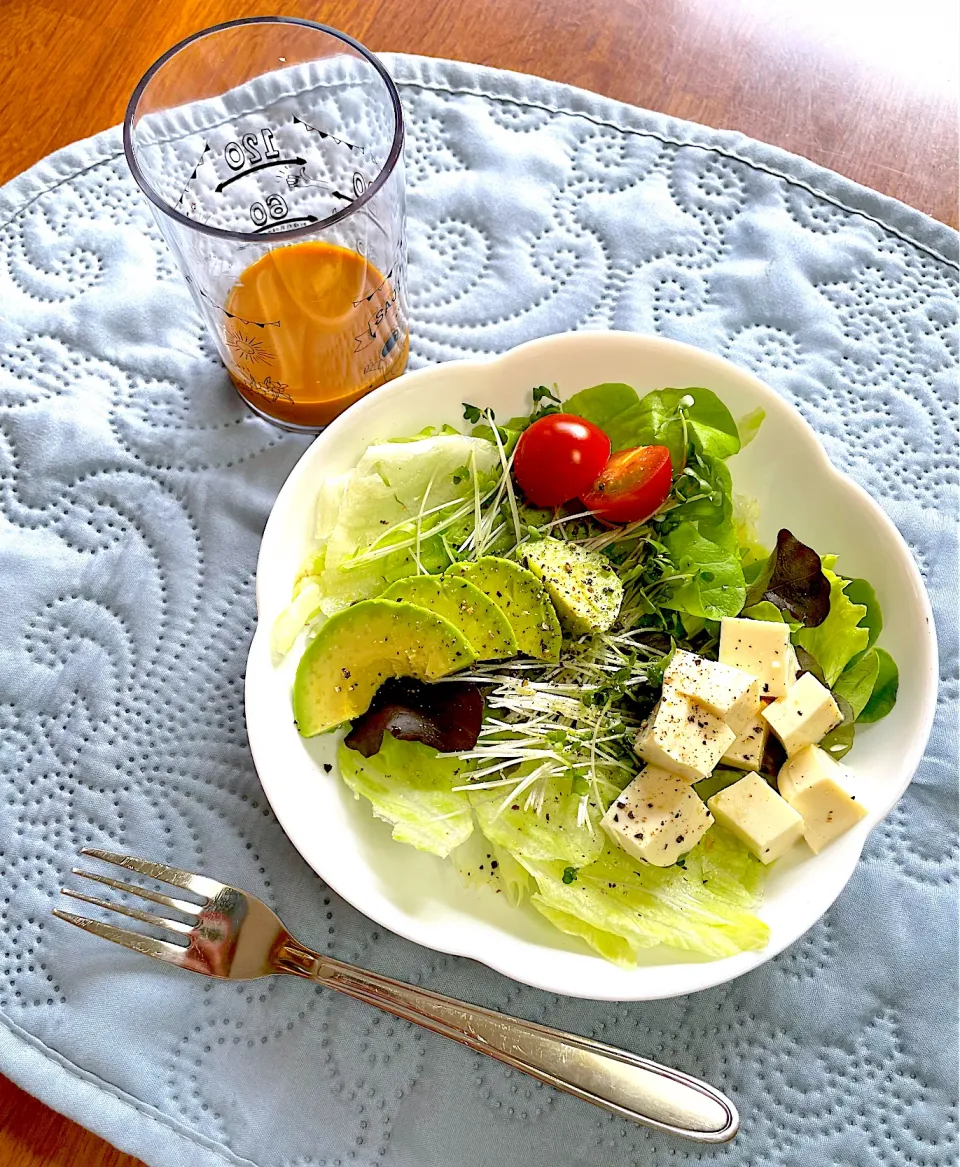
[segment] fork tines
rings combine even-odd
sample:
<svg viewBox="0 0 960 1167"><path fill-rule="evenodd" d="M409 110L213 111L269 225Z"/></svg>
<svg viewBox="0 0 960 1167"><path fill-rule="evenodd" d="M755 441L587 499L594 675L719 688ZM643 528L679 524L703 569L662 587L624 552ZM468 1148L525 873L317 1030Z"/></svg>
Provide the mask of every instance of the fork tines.
<svg viewBox="0 0 960 1167"><path fill-rule="evenodd" d="M83 848L82 854L187 891L202 898L203 904L192 902L81 868L73 868L72 873L126 894L173 910L189 918L189 922L145 911L129 905L110 901L69 888L60 888L63 895L107 911L115 912L159 929L164 929L188 936L196 926L203 908L224 886L214 880L149 860L124 855L95 848ZM183 962L187 947L182 943L175 943L54 908L53 914L62 920L138 952L179 964Z"/></svg>

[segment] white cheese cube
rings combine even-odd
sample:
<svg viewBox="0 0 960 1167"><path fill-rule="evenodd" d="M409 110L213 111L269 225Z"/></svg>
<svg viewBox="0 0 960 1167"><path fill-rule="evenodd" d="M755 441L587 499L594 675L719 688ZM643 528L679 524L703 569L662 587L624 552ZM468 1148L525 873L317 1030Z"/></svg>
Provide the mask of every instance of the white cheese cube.
<svg viewBox="0 0 960 1167"><path fill-rule="evenodd" d="M831 693L810 673L806 673L790 687L788 693L764 708L761 714L782 743L789 757L810 744L816 744L827 733L843 720L840 710Z"/></svg>
<svg viewBox="0 0 960 1167"><path fill-rule="evenodd" d="M759 771L766 746L769 729L768 724L758 713L726 751L721 760L722 764L746 771Z"/></svg>
<svg viewBox="0 0 960 1167"><path fill-rule="evenodd" d="M823 750L814 745L809 745L788 759L781 769L778 778L778 784L782 797L802 816L804 823L804 837L815 854L867 815L867 809L843 788L849 780L849 771Z"/></svg>
<svg viewBox="0 0 960 1167"><path fill-rule="evenodd" d="M692 783L707 777L718 763L723 753L736 740L736 734L720 719L699 703L669 688L665 688L660 701L653 711L645 729L641 730L635 743L635 751L646 761Z"/></svg>
<svg viewBox="0 0 960 1167"><path fill-rule="evenodd" d="M688 783L666 771L654 766L647 766L610 806L600 823L612 841L634 857L659 867L671 866L680 855L692 849L714 821L705 805Z"/></svg>
<svg viewBox="0 0 960 1167"><path fill-rule="evenodd" d="M734 784L720 791L708 800L707 805L717 821L733 833L765 864L769 864L784 854L803 834L804 822L800 815L757 774L750 774Z"/></svg>
<svg viewBox="0 0 960 1167"><path fill-rule="evenodd" d="M701 703L716 716L722 718L736 734L744 729L757 713L760 705L759 681L754 675L734 667L705 659L693 653L677 650L663 676L664 688L671 687L680 693Z"/></svg>
<svg viewBox="0 0 960 1167"><path fill-rule="evenodd" d="M725 617L721 621L719 657L720 662L746 671L760 679L760 697L780 697L786 694L790 677L791 657L790 630L787 624L777 622Z"/></svg>

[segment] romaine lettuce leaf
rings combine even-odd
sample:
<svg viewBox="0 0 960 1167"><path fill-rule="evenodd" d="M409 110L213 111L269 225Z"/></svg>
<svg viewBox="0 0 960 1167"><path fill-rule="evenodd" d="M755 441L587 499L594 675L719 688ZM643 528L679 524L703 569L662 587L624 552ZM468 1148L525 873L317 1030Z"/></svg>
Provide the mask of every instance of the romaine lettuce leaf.
<svg viewBox="0 0 960 1167"><path fill-rule="evenodd" d="M636 952L638 945L621 936L598 927L575 915L565 912L550 905L549 901L538 893L531 895L531 903L544 917L560 931L580 938L607 960L621 967L630 969L636 967L637 961Z"/></svg>
<svg viewBox="0 0 960 1167"><path fill-rule="evenodd" d="M471 836L450 853L450 859L464 881L469 887L485 887L496 893L503 894L510 905L516 907L532 887L532 879L512 855L489 841L479 830L474 830Z"/></svg>
<svg viewBox="0 0 960 1167"><path fill-rule="evenodd" d="M321 591L315 580L309 580L298 588L295 597L276 619L272 628L270 641L272 652L280 656L286 655L293 646L302 628L319 613L321 606Z"/></svg>
<svg viewBox="0 0 960 1167"><path fill-rule="evenodd" d="M831 569L836 557L824 557L823 572L830 585L829 611L825 620L816 627L804 627L796 636L796 642L813 655L823 671L826 683L831 689L849 661L868 646L869 630L859 624L868 611L865 605L851 602L845 592L849 581L837 576Z"/></svg>
<svg viewBox="0 0 960 1167"><path fill-rule="evenodd" d="M355 601L378 594L391 582L417 570L413 545L418 515L448 503L461 502L467 511L474 494L473 474L486 481L500 461L495 446L489 441L457 434L445 434L402 442L384 442L370 445L354 470L322 488L318 505L318 532L325 541L323 569L318 578L324 611L329 615ZM421 521L421 562L427 571L439 571L450 561L439 537L430 534L440 520L456 513L453 505L448 510L425 515ZM385 553L375 558L370 550L376 542ZM464 475L464 467L474 471Z"/></svg>
<svg viewBox="0 0 960 1167"><path fill-rule="evenodd" d="M341 744L338 751L339 768L344 780L357 797L362 796L370 802L375 815L393 824L393 839L445 858L468 839L475 826L467 794L451 790L463 781L468 766L455 755L443 755L419 743L399 740L387 733L379 752L368 759Z"/></svg>
<svg viewBox="0 0 960 1167"><path fill-rule="evenodd" d="M547 778L540 813L534 808L525 808L529 790L521 792L515 800L508 800L511 787L469 791L469 797L481 830L487 839L513 854L519 859L552 860L579 867L596 859L602 847L602 833L597 825L603 810L594 803L588 804L594 829L578 823L580 795L571 792L569 778ZM534 768L531 764L523 764L514 776L518 782Z"/></svg>
<svg viewBox="0 0 960 1167"><path fill-rule="evenodd" d="M536 881L539 894L531 899L539 911L549 907L553 924L581 937L607 956L611 948L608 936L620 937L627 947L616 946L618 963L634 964L641 950L661 943L716 957L765 946L770 932L765 924L752 914L763 873L761 864L732 836L715 826L686 858L685 867L658 868L638 862L607 840L597 861L579 869L573 882L563 882L564 863L519 858ZM570 927L569 916L579 923Z"/></svg>

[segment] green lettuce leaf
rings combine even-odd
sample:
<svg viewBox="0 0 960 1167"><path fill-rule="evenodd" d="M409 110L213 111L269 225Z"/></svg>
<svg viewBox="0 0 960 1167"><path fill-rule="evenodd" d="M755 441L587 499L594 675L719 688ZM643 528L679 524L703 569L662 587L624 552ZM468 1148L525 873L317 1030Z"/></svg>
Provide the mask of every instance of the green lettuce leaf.
<svg viewBox="0 0 960 1167"><path fill-rule="evenodd" d="M860 723L872 723L880 720L892 710L896 703L899 684L899 674L897 665L888 652L880 647L875 649L879 663L878 672L872 693L866 705L861 712L858 719Z"/></svg>
<svg viewBox="0 0 960 1167"><path fill-rule="evenodd" d="M683 500L669 512L661 528L664 533L684 522L693 522L702 536L728 551L737 551L739 546L738 534L733 517L732 481L730 472L723 460L717 457L694 455L687 465L683 474L676 479L673 489L673 498Z"/></svg>
<svg viewBox="0 0 960 1167"><path fill-rule="evenodd" d="M663 602L662 607L681 610L706 619L719 620L724 616L735 616L742 610L746 592L739 556L702 537L692 523L685 523L664 536L664 544L678 573L688 578L676 585L671 595Z"/></svg>
<svg viewBox="0 0 960 1167"><path fill-rule="evenodd" d="M744 608L740 614L743 618L772 622L788 623L792 632L798 631L803 625L785 619L783 611L769 600L763 600L756 604Z"/></svg>
<svg viewBox="0 0 960 1167"><path fill-rule="evenodd" d="M765 418L765 412L762 407L758 407L737 420L737 427L740 440L741 448L745 447L755 439Z"/></svg>
<svg viewBox="0 0 960 1167"><path fill-rule="evenodd" d="M571 865L578 867L595 860L602 846L601 833L597 826L603 810L594 803L589 804L593 828L577 823L581 796L571 792L569 778L557 777L547 780L540 814L534 808L526 809L527 791L521 792L515 800L508 799L511 787L469 791L469 799L474 809L480 829L488 840L514 855L517 859L556 860L564 866ZM533 769L533 764L524 764L514 775L518 782Z"/></svg>
<svg viewBox="0 0 960 1167"><path fill-rule="evenodd" d="M870 648L849 663L833 686L834 696L839 695L845 698L852 708L854 719L858 718L870 699L879 673L880 659L876 650Z"/></svg>
<svg viewBox="0 0 960 1167"><path fill-rule="evenodd" d="M634 445L660 444L669 447L674 467L681 466L685 460L684 427L679 415L680 403L692 398L692 405L685 408L687 439L699 455L724 459L738 452L741 445L737 426L728 409L714 393L706 388L691 387L683 389L666 389L653 391L641 399L635 419L631 417L631 423L636 426Z"/></svg>
<svg viewBox="0 0 960 1167"><path fill-rule="evenodd" d="M867 648L871 647L876 643L883 628L882 611L874 589L866 580L857 578L849 580L846 590L846 596L852 603L863 605L866 609L866 613L860 622L861 627L866 627L869 633Z"/></svg>
<svg viewBox="0 0 960 1167"><path fill-rule="evenodd" d="M717 767L708 777L694 784L693 789L704 802L717 793L745 777L743 771Z"/></svg>
<svg viewBox="0 0 960 1167"><path fill-rule="evenodd" d="M471 836L450 853L450 860L468 887L484 887L503 895L511 906L517 907L532 886L532 881L529 875L509 853L487 840L479 830L474 830Z"/></svg>
<svg viewBox="0 0 960 1167"><path fill-rule="evenodd" d="M617 419L628 413L638 405L639 397L635 389L628 385L620 383L603 383L575 394L564 402L562 407L564 412L585 418L612 436L611 429L617 424ZM615 449L626 448L615 445Z"/></svg>
<svg viewBox="0 0 960 1167"><path fill-rule="evenodd" d="M843 718L842 722L821 739L819 747L829 753L834 759L839 761L847 754L854 744L855 732L855 716L853 708L843 695L835 692L834 696Z"/></svg>
<svg viewBox="0 0 960 1167"><path fill-rule="evenodd" d="M759 502L750 496L736 493L733 496L733 514L732 519L739 548L746 581L749 586L754 576L759 575L768 558L768 551L760 542L758 527L761 512Z"/></svg>
<svg viewBox="0 0 960 1167"><path fill-rule="evenodd" d="M631 969L636 967L637 961L636 953L637 945L622 937L598 927L577 916L553 907L542 895L536 893L531 896L531 903L541 914L561 932L580 938L607 960L621 967Z"/></svg>
<svg viewBox="0 0 960 1167"><path fill-rule="evenodd" d="M830 606L826 619L816 627L805 627L797 634L796 641L814 656L823 671L826 683L831 689L849 661L868 646L869 630L859 624L868 611L865 605L852 602L845 592L849 582L831 571L833 559L825 556L823 570L830 586Z"/></svg>
<svg viewBox="0 0 960 1167"><path fill-rule="evenodd" d="M456 755L444 755L417 742L400 741L386 732L380 751L368 759L340 743L338 761L343 779L357 797L363 796L370 802L375 815L393 824L393 838L444 858L467 840L473 831L474 822L467 794L451 790L466 779L467 767Z"/></svg>
<svg viewBox="0 0 960 1167"><path fill-rule="evenodd" d="M377 442L368 448L352 472L326 481L318 499L317 537L324 541L323 569L317 574L323 611L328 615L358 600L377 595L393 581L417 571L413 544L418 514L447 503L460 503L466 515L474 495L473 473L464 476L464 468L475 467L478 483L487 482L500 461L493 443L463 435L446 433L409 442ZM456 513L456 505L445 511L428 515L421 520L421 562L426 571L441 571L450 561L439 532L430 534L440 522Z"/></svg>
<svg viewBox="0 0 960 1167"><path fill-rule="evenodd" d="M564 411L584 417L604 429L610 437L615 451L636 446L655 444L668 446L675 470L684 465L687 453L684 438L684 426L679 410L681 402L688 398L693 402L685 408L687 440L699 454L719 458L729 457L740 449L739 432L730 412L713 391L698 387L655 390L640 398L632 387L617 383L605 383L577 393L564 403Z"/></svg>
<svg viewBox="0 0 960 1167"><path fill-rule="evenodd" d="M763 947L768 942L769 928L750 911L756 905L763 873L761 864L732 836L715 826L687 856L684 867L658 868L638 862L607 840L597 861L580 868L574 881L563 883L563 863L520 859L537 883L538 895L531 900L538 909L550 908L552 921L562 930L579 936L605 955L616 950L618 963L634 964L640 951L662 943L716 958ZM619 937L627 947L611 945L610 937Z"/></svg>
<svg viewBox="0 0 960 1167"><path fill-rule="evenodd" d="M316 582L307 578L303 585L298 587L295 597L276 619L272 628L270 641L272 653L282 657L290 651L303 627L307 624L321 611L321 591Z"/></svg>

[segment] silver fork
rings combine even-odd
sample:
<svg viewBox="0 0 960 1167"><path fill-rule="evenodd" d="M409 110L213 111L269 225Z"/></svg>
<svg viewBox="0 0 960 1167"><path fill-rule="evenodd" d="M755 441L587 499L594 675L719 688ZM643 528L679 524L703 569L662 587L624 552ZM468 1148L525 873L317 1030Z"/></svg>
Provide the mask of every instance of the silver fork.
<svg viewBox="0 0 960 1167"><path fill-rule="evenodd" d="M254 895L209 878L151 861L87 847L80 853L188 892L203 902L193 902L77 867L72 873L177 912L188 920L159 915L66 888L60 890L67 896L175 933L180 941L164 940L54 908L54 916L132 950L210 976L238 981L284 972L312 980L493 1057L544 1082L637 1123L705 1143L723 1142L733 1138L740 1122L735 1107L722 1093L703 1081L614 1047L459 1001L367 971L311 951L294 938L271 909Z"/></svg>

